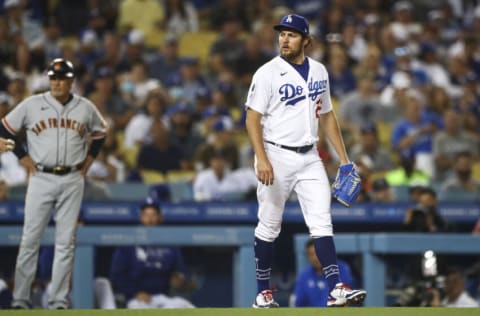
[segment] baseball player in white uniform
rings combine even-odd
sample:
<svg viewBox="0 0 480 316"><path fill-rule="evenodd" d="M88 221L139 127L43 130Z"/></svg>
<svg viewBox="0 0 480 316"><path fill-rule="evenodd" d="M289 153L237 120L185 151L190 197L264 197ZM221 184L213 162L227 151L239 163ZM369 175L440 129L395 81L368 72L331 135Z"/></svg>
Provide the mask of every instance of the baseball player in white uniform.
<svg viewBox="0 0 480 316"><path fill-rule="evenodd" d="M269 285L273 254L273 243L280 233L284 206L292 190L296 191L306 224L313 239L317 255L324 268L324 272L330 291L328 306L342 306L362 302L367 294L364 290L353 290L341 282L333 239L333 232L330 208L331 200L331 187L325 169L316 149L319 127L322 128L338 154L341 165L349 163L344 144L330 98L328 73L322 64L304 55L304 51L311 41L308 21L302 16L291 14L282 17L280 24L273 26L278 32L280 54L259 68L253 76L246 103L247 116L246 121L246 128L255 153L255 168L258 180L257 196L259 205L258 212L258 223L255 230L255 255L258 292L253 304L254 308L266 308L279 307L274 299Z"/></svg>
<svg viewBox="0 0 480 316"><path fill-rule="evenodd" d="M73 265L76 226L84 191L84 177L103 144L107 127L105 121L94 105L86 99L70 92L74 78L74 71L72 62L59 58L52 61L47 72L51 91L26 98L4 117L0 126L0 136L13 139L20 130L26 129L28 151L17 141L14 152L29 174L28 187L25 200L23 232L16 264L12 308L25 309L31 307L30 290L36 273L39 245L44 230L53 215L56 225L54 261L52 271L51 289L52 293L48 303L50 309L65 309L69 307L68 295Z"/></svg>

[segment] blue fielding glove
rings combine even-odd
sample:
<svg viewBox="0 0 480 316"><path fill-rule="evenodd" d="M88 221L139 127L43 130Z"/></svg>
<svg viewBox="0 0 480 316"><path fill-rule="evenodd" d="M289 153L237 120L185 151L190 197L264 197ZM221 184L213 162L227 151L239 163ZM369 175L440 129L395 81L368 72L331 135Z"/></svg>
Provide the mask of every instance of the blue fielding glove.
<svg viewBox="0 0 480 316"><path fill-rule="evenodd" d="M336 178L333 184L332 195L336 200L348 208L355 201L359 194L361 189L361 179L353 163L349 163L340 166L337 172Z"/></svg>

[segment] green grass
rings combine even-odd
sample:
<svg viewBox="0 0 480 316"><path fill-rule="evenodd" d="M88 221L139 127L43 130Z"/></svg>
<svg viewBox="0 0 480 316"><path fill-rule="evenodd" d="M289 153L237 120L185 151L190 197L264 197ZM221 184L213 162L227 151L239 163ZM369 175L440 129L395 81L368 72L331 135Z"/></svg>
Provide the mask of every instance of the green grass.
<svg viewBox="0 0 480 316"><path fill-rule="evenodd" d="M7 310L0 310L0 315L11 316L65 316L130 316L249 316L253 315L298 316L382 316L401 316L405 315L412 316L451 316L480 315L480 308L427 308L373 307L367 308L363 307L351 307L349 308L290 308L268 309L257 310L250 308L208 308L186 309L165 309L143 310L132 310L120 309L108 311L104 310L68 310L64 311L34 310L25 311Z"/></svg>

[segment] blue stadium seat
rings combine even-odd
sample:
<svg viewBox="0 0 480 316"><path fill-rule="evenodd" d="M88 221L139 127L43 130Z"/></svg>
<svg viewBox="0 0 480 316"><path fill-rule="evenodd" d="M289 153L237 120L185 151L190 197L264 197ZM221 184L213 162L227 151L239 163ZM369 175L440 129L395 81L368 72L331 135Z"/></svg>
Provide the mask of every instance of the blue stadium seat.
<svg viewBox="0 0 480 316"><path fill-rule="evenodd" d="M109 183L108 187L110 191L112 200L125 201L140 201L144 199L148 195L149 191L149 187L143 183L137 182L125 182L123 183Z"/></svg>
<svg viewBox="0 0 480 316"><path fill-rule="evenodd" d="M170 189L171 198L171 202L175 203L180 202L184 202L193 201L194 199L192 182L187 180L185 181L173 181L168 183L168 185Z"/></svg>

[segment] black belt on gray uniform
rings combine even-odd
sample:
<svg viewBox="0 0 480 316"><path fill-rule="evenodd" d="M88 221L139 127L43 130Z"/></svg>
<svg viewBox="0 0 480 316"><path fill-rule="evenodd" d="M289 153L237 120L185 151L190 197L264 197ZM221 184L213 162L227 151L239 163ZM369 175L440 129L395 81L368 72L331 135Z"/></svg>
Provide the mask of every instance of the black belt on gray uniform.
<svg viewBox="0 0 480 316"><path fill-rule="evenodd" d="M265 141L265 142L281 148L293 151L299 153L305 153L309 151L313 148L313 145L314 144L297 147L288 146L279 144L269 141Z"/></svg>
<svg viewBox="0 0 480 316"><path fill-rule="evenodd" d="M49 167L38 164L36 165L37 170L42 171L40 172L51 173L57 175L64 175L81 169L81 165L80 164L76 166L57 166Z"/></svg>

